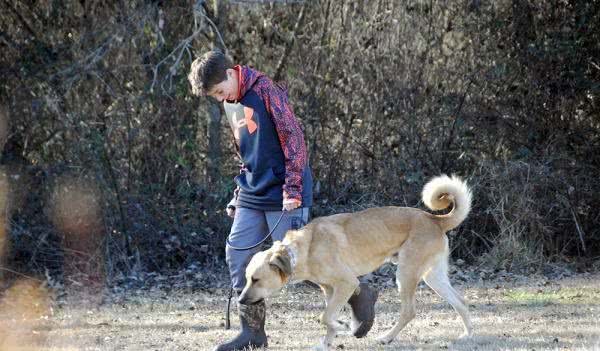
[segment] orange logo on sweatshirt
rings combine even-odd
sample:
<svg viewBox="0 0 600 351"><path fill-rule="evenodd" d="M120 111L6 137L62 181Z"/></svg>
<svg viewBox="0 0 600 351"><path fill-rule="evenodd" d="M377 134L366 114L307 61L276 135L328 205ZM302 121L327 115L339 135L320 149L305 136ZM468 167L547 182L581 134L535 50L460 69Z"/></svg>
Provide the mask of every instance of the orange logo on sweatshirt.
<svg viewBox="0 0 600 351"><path fill-rule="evenodd" d="M244 106L244 112L246 124L248 128L249 133L252 134L256 131L257 127L257 125L252 119L254 110L250 107Z"/></svg>
<svg viewBox="0 0 600 351"><path fill-rule="evenodd" d="M240 136L239 135L239 130L245 126L248 130L249 134L253 134L258 128L257 123L253 119L254 111L251 107L243 106L243 116L241 116L241 109L233 113L231 120L231 124L234 134L236 140L239 140Z"/></svg>

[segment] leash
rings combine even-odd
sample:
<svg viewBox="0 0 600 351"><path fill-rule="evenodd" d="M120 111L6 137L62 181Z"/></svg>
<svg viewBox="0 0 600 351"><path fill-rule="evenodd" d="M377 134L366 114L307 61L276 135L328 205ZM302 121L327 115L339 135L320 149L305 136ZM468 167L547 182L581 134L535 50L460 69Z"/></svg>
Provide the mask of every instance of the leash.
<svg viewBox="0 0 600 351"><path fill-rule="evenodd" d="M233 286L232 286L229 293L226 311L225 330L229 330L230 328L230 308L231 300L233 293Z"/></svg>
<svg viewBox="0 0 600 351"><path fill-rule="evenodd" d="M268 238L272 236L273 232L275 231L284 215L287 211L283 210L271 231L261 240L257 243L251 246L245 247L239 247L233 246L230 241L228 236L226 240L226 244L231 248L238 251L243 251L253 249L263 244ZM233 294L233 286L231 286L229 293L226 312L225 319L225 329L228 330L230 329L230 309L231 301Z"/></svg>
<svg viewBox="0 0 600 351"><path fill-rule="evenodd" d="M226 240L226 244L231 248L238 251L243 251L253 249L263 244L268 238L272 236L273 233L279 224L284 215L287 211L284 210L276 222L272 230L261 240L257 243L251 246L245 247L237 247L232 245L229 239L229 236Z"/></svg>

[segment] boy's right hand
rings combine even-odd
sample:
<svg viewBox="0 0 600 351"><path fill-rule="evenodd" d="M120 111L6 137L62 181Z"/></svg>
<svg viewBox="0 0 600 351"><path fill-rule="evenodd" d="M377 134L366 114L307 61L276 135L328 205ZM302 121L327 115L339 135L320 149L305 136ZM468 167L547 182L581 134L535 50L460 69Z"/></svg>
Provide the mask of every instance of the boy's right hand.
<svg viewBox="0 0 600 351"><path fill-rule="evenodd" d="M236 210L235 206L231 205L227 205L226 212L229 217L234 218L235 216L235 210Z"/></svg>
<svg viewBox="0 0 600 351"><path fill-rule="evenodd" d="M236 206L236 197L235 197L227 204L226 208L226 212L229 217L234 218L235 214Z"/></svg>

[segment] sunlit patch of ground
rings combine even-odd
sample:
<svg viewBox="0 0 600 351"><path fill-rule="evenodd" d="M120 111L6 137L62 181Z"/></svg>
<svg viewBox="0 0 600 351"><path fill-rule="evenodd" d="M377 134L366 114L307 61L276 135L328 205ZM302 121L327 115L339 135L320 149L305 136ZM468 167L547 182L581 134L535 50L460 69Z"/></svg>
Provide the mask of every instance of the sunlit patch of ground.
<svg viewBox="0 0 600 351"><path fill-rule="evenodd" d="M600 276L594 275L551 281L533 278L525 283L485 282L457 286L469 302L476 336L469 340L456 340L463 329L458 315L426 286L420 287L417 297L419 308L417 316L391 345L381 346L375 343L374 336L391 327L400 308L396 290L390 289L383 291L377 307L377 319L371 333L363 340L341 335L335 339L334 347L340 350L444 350L600 350ZM44 323L35 325L27 332L44 337L21 338L34 346L36 350L211 350L217 343L235 335L238 323L234 308L232 315L232 330L224 330L224 311L227 291L218 290L211 293L203 292L187 294L152 292L126 296L96 308L90 308L86 303L71 299ZM324 330L316 320L324 305L320 291L303 285L289 287L269 301L267 327L271 350L306 350L317 343Z"/></svg>
<svg viewBox="0 0 600 351"><path fill-rule="evenodd" d="M42 282L27 279L23 279L14 283L10 288L4 291L0 300L0 350L15 351L35 350L37 345L46 343L46 335L45 331L49 324L49 319L52 311L50 305L50 299L47 290Z"/></svg>

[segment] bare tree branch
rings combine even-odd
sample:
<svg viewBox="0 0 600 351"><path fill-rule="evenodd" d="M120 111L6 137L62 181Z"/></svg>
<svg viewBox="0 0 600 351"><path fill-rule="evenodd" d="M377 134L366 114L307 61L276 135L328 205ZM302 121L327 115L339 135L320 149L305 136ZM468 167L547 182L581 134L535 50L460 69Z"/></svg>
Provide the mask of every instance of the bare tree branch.
<svg viewBox="0 0 600 351"><path fill-rule="evenodd" d="M6 6L17 18L21 23L26 31L37 41L40 41L38 35L35 31L31 26L19 12L19 11L6 0L3 0Z"/></svg>
<svg viewBox="0 0 600 351"><path fill-rule="evenodd" d="M158 72L161 66L169 60L173 60L173 63L169 66L168 75L166 79L161 82L161 90L166 94L165 83L167 79L169 83L169 91L172 87L172 78L177 74L177 70L179 66L184 54L187 53L189 58L191 55L190 50L192 41L199 35L203 33L206 29L202 22L205 21L211 25L213 30L217 35L221 44L225 49L227 51L223 38L214 22L206 15L206 11L203 6L197 6L197 3L194 7L194 12L195 30L191 35L184 39L166 56L153 67L153 80L150 88L150 92L153 92L158 79Z"/></svg>
<svg viewBox="0 0 600 351"><path fill-rule="evenodd" d="M296 34L299 27L303 20L305 11L306 3L303 3L299 14L296 22L294 26L290 40L288 41L283 54L280 59L277 65L276 71L274 75L274 80L276 81L280 80L282 70L287 60L287 58L291 52L296 38Z"/></svg>

